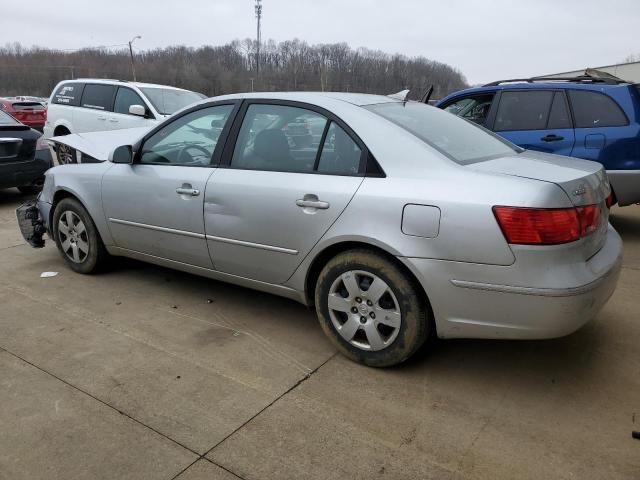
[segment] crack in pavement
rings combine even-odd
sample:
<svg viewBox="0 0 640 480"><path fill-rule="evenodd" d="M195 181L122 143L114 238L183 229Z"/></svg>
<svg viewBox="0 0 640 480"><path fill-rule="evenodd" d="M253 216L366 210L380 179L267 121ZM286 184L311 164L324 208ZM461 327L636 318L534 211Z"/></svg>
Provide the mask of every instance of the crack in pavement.
<svg viewBox="0 0 640 480"><path fill-rule="evenodd" d="M33 363L16 353L0 345L0 350L52 377L66 385L100 403L159 435L176 445L198 456L193 463L191 463L170 480L175 480L197 462L200 460L204 460L224 470L242 480L246 480L231 470L207 458L208 454L271 407L278 401L291 392L307 380L321 368L338 355L336 351L317 367L306 374L287 390L282 393L235 429L221 440L215 444L202 455L176 440L139 420L114 406L51 372Z"/></svg>

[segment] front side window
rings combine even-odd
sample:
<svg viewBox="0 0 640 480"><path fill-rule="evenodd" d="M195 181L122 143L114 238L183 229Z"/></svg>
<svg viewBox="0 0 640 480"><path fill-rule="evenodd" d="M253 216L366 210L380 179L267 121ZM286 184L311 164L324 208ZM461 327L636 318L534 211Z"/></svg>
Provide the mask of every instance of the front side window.
<svg viewBox="0 0 640 480"><path fill-rule="evenodd" d="M448 112L464 118L480 125L485 125L493 99L494 94L485 94L462 98L446 106L444 110Z"/></svg>
<svg viewBox="0 0 640 480"><path fill-rule="evenodd" d="M142 106L146 108L146 104L144 102L136 92L128 88L120 87L117 92L114 106L114 112L122 114L129 114L129 108L134 105L138 105Z"/></svg>
<svg viewBox="0 0 640 480"><path fill-rule="evenodd" d="M147 164L160 164L198 166L210 166L213 155L222 131L227 122L233 109L233 105L219 105L198 110L185 115L167 125L153 135L143 144L140 156L140 162Z"/></svg>
<svg viewBox="0 0 640 480"><path fill-rule="evenodd" d="M162 115L170 115L184 108L205 98L203 95L193 92L185 90L151 87L140 87L140 89L149 100L157 112Z"/></svg>
<svg viewBox="0 0 640 480"><path fill-rule="evenodd" d="M111 111L116 87L112 85L93 84L89 84L85 86L82 98L81 106L87 108L102 110Z"/></svg>
<svg viewBox="0 0 640 480"><path fill-rule="evenodd" d="M238 135L231 163L232 167L242 169L299 172L313 172L320 142L327 120L323 115L303 108L266 104L252 104L248 108Z"/></svg>
<svg viewBox="0 0 640 480"><path fill-rule="evenodd" d="M449 114L441 109L415 102L389 102L366 106L367 109L379 115L401 127L417 137L452 160L460 164L468 164L488 158L514 154L523 151L516 146L505 140L470 122Z"/></svg>
<svg viewBox="0 0 640 480"><path fill-rule="evenodd" d="M494 126L494 131L538 130L546 129L547 122L554 93L553 91L503 91L500 100Z"/></svg>
<svg viewBox="0 0 640 480"><path fill-rule="evenodd" d="M624 126L628 124L627 118L621 109L612 98L604 94L583 90L569 90L569 95L574 115L576 128L590 128L605 127Z"/></svg>

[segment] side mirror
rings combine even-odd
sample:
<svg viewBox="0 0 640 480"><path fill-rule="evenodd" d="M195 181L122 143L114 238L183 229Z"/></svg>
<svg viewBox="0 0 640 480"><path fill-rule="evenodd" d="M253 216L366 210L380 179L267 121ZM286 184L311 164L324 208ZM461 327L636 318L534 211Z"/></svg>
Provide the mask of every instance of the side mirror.
<svg viewBox="0 0 640 480"><path fill-rule="evenodd" d="M116 148L113 152L111 160L113 163L124 164L133 164L133 150L131 145L124 145Z"/></svg>
<svg viewBox="0 0 640 480"><path fill-rule="evenodd" d="M146 116L146 109L144 106L140 105L131 105L129 108L129 112L130 114L143 117Z"/></svg>

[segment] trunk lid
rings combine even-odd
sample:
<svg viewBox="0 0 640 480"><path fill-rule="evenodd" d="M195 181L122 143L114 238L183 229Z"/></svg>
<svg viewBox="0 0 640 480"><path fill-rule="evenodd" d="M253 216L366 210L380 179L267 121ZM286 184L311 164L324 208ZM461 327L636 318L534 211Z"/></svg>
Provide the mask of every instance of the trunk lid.
<svg viewBox="0 0 640 480"><path fill-rule="evenodd" d="M532 179L556 184L564 191L575 207L582 207L595 204L599 210L599 221L597 229L593 232L577 241L586 259L598 252L604 243L608 226L609 210L605 202L611 192L608 180L603 166L596 162L531 151L526 151L522 153L475 163L467 166L480 171Z"/></svg>
<svg viewBox="0 0 640 480"><path fill-rule="evenodd" d="M561 187L575 206L599 204L605 201L611 191L604 168L600 163L538 152L526 151L517 155L502 157L472 164L468 167L482 171L533 179L553 183Z"/></svg>

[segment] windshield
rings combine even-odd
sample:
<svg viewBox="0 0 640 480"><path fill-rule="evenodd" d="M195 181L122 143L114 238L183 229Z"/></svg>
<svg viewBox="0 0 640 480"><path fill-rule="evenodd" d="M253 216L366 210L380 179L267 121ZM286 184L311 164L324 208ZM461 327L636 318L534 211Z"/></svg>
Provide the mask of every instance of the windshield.
<svg viewBox="0 0 640 480"><path fill-rule="evenodd" d="M203 95L193 92L185 90L167 89L162 88L140 87L140 89L159 113L165 115L170 115L183 108L189 105L199 101L205 98Z"/></svg>
<svg viewBox="0 0 640 480"><path fill-rule="evenodd" d="M387 119L408 131L459 164L469 164L490 157L509 155L521 152L521 149L483 128L437 108L414 102L398 103L394 102L366 106L367 109Z"/></svg>

